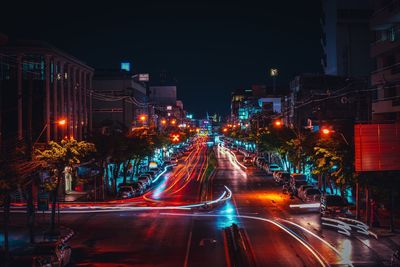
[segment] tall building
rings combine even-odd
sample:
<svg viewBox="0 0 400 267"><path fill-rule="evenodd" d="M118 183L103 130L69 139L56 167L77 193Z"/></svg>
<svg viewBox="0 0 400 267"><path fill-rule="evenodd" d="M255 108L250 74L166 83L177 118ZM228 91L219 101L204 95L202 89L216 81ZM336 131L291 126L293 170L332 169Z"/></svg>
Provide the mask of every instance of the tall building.
<svg viewBox="0 0 400 267"><path fill-rule="evenodd" d="M91 97L90 97L93 69L83 62L45 42L37 41L27 41L9 40L6 36L0 35L0 42L0 139L4 140L19 139L25 139L28 144L60 139L66 136L80 140L91 131ZM58 123L61 119L63 123Z"/></svg>
<svg viewBox="0 0 400 267"><path fill-rule="evenodd" d="M283 107L283 118L285 124L299 129L304 128L310 128L315 130L326 124L342 132L349 137L354 133L353 125L355 121L366 121L370 119L371 94L368 89L368 85L366 79L353 79L337 76L314 74L303 74L295 77L290 84L291 93L285 99Z"/></svg>
<svg viewBox="0 0 400 267"><path fill-rule="evenodd" d="M323 55L321 59L322 67L326 75L335 75L349 77L369 76L372 67L372 63L369 56L370 33L369 28L369 22L371 11L371 7L370 0L322 0L322 7L323 11L321 19L322 32L321 43L323 50Z"/></svg>
<svg viewBox="0 0 400 267"><path fill-rule="evenodd" d="M373 88L377 89L376 99L372 104L372 115L374 120L400 120L400 0L393 1L373 0L374 10L370 23L374 38L372 43L370 52L375 64L375 68L371 74L371 84Z"/></svg>
<svg viewBox="0 0 400 267"><path fill-rule="evenodd" d="M93 80L93 127L98 130L100 129L104 132L107 132L113 128L121 128L129 129L133 126L141 125L147 123L148 109L146 98L146 89L145 85L139 82L132 73L124 70L96 70ZM140 115L144 115L145 120L140 121Z"/></svg>
<svg viewBox="0 0 400 267"><path fill-rule="evenodd" d="M160 86L150 86L149 98L150 102L156 105L175 105L177 100L177 89L175 85L162 85Z"/></svg>

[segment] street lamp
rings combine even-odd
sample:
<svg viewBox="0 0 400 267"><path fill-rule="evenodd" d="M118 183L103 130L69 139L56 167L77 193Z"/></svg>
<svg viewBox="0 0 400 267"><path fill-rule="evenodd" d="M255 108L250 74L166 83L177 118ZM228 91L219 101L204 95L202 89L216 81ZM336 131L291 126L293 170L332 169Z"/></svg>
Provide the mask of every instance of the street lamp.
<svg viewBox="0 0 400 267"><path fill-rule="evenodd" d="M39 135L33 144L33 147L37 144L43 134L49 125L47 124L49 123L46 123L43 128ZM59 126L66 126L67 122L67 120L63 118L59 119L59 120L52 122L55 123Z"/></svg>
<svg viewBox="0 0 400 267"><path fill-rule="evenodd" d="M321 131L322 135L327 136L328 136L332 133L338 133L346 144L349 145L349 143L343 134L343 133L336 131L326 128L322 128Z"/></svg>
<svg viewBox="0 0 400 267"><path fill-rule="evenodd" d="M274 126L277 127L281 127L283 124L281 120L275 120L274 122Z"/></svg>

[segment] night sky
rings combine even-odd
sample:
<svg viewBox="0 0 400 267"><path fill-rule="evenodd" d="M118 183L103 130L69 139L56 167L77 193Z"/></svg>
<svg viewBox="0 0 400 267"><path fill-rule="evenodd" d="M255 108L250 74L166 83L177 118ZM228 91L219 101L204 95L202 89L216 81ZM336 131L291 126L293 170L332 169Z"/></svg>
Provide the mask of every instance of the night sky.
<svg viewBox="0 0 400 267"><path fill-rule="evenodd" d="M130 60L137 71L159 76L159 71L166 70L176 79L178 87L178 97L183 100L185 109L202 117L206 112L228 114L230 105L230 92L238 88L248 87L252 84L271 83L267 75L267 70L272 66L280 69L278 84L288 86L289 81L297 74L307 72L320 72L320 58L321 54L320 37L320 0L296 1L292 0L268 1L193 1L115 1L70 1L7 1L1 4L0 30L11 38L24 39L36 39L46 41L84 61L94 68L117 68L121 60Z"/></svg>

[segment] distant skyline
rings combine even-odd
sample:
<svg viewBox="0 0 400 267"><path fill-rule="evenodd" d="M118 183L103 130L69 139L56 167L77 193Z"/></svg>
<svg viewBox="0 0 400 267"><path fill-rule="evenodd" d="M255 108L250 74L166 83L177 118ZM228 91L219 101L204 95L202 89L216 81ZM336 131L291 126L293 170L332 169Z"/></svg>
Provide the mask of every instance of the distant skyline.
<svg viewBox="0 0 400 267"><path fill-rule="evenodd" d="M30 1L14 3L10 1L2 4L3 13L0 20L2 26L1 31L12 39L36 39L46 41L80 59L95 68L120 68L120 61L130 61L134 70L151 73L153 77L165 69L176 79L178 88L178 98L183 101L185 109L197 116L218 113L224 115L228 114L230 106L230 93L236 89L249 87L253 84L272 84L268 76L268 68L275 67L279 69L278 85L286 86L295 75L306 72L321 72L320 59L321 54L320 37L320 1L285 1L248 2L218 1L213 2L199 1L145 1L137 2L113 1L113 7L108 3L71 1L59 3L52 1Z"/></svg>

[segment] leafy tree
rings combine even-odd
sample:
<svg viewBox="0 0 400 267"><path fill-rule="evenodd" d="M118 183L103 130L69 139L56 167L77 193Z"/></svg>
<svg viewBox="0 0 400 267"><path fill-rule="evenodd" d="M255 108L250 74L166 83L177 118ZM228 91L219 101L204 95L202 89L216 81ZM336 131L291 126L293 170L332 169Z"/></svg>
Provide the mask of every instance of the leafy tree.
<svg viewBox="0 0 400 267"><path fill-rule="evenodd" d="M34 151L34 158L37 160L46 162L46 167L49 171L51 176L44 184L45 190L51 193L52 202L50 233L54 233L55 227L55 216L59 190L65 167L69 166L70 167L75 164L79 164L83 158L96 151L95 144L84 141L79 141L72 139L64 139L60 142L49 141L46 149L42 150L38 149Z"/></svg>
<svg viewBox="0 0 400 267"><path fill-rule="evenodd" d="M7 265L9 258L9 236L8 231L10 211L11 194L16 191L19 186L29 183L32 178L32 175L41 167L42 161L35 162L26 157L26 149L21 142L14 143L10 142L3 150L0 156L0 202L3 206L4 226L4 248ZM32 234L33 230L30 226L30 231Z"/></svg>

